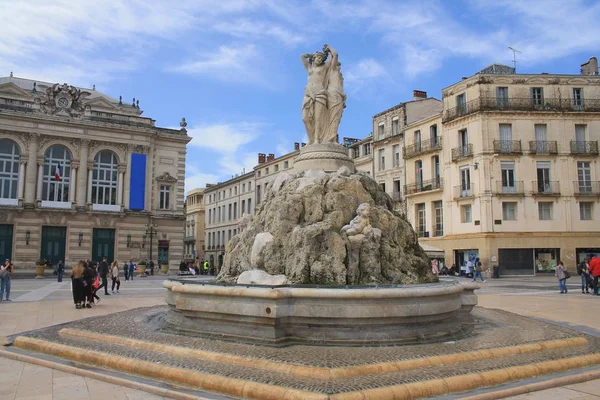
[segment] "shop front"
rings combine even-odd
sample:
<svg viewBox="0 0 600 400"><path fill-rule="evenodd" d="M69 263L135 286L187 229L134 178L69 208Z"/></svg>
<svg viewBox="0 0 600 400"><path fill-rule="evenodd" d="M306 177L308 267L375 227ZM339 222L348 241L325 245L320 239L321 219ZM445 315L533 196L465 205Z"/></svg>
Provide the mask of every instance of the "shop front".
<svg viewBox="0 0 600 400"><path fill-rule="evenodd" d="M560 248L534 248L535 265L535 269L536 273L550 273L554 274L556 266L560 260Z"/></svg>
<svg viewBox="0 0 600 400"><path fill-rule="evenodd" d="M475 261L479 256L479 249L460 249L454 251L454 257L456 266L460 269L460 274L465 275L468 273L467 268L467 264L469 259L474 266Z"/></svg>

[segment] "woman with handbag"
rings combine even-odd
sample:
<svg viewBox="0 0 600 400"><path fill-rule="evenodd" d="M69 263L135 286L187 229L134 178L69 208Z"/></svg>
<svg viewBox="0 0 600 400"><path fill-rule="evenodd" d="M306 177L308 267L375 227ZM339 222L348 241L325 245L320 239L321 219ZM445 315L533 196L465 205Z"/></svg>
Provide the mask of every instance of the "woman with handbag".
<svg viewBox="0 0 600 400"><path fill-rule="evenodd" d="M559 282L559 286L560 294L566 293L568 292L566 284L566 280L571 276L568 272L567 268L562 261L559 260L557 266L555 270L555 275L557 278Z"/></svg>
<svg viewBox="0 0 600 400"><path fill-rule="evenodd" d="M117 260L116 260L112 262L110 274L112 281L112 294L120 294L119 292L120 286L119 269L119 265ZM115 293L115 284L117 289Z"/></svg>

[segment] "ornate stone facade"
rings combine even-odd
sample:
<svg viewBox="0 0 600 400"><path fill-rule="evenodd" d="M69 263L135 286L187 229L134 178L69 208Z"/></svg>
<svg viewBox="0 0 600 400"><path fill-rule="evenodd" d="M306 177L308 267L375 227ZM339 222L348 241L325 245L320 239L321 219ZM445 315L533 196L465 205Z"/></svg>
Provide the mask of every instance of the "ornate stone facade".
<svg viewBox="0 0 600 400"><path fill-rule="evenodd" d="M153 259L156 264L167 262L175 268L181 259L183 251L185 154L189 139L183 125L181 130L156 128L153 119L142 117L138 102L128 105L93 89L83 89L65 84L52 84L14 77L0 77L0 157L4 173L0 178L0 241L4 250L0 257L12 258L19 267L33 266L38 259L63 260L70 266L80 259L91 259L106 255L120 261ZM151 237L145 231L150 223L156 224L158 233L152 233L152 254L149 253Z"/></svg>

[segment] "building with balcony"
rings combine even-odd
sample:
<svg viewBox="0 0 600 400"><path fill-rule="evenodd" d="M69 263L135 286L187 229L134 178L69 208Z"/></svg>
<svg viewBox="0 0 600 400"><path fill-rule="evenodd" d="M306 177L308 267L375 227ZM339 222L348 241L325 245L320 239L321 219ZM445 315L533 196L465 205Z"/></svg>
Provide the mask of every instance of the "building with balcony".
<svg viewBox="0 0 600 400"><path fill-rule="evenodd" d="M600 254L598 216L600 212L598 144L600 137L600 79L596 60L592 59L582 67L582 75L534 74L517 74L513 68L495 65L444 89L442 93L443 108L442 125L444 144L442 151L444 188L443 193L444 234L440 237L430 237L424 242L445 249L447 263L465 265L469 257L480 257L487 266L499 265L501 275L520 275L551 271L561 258L570 269L588 254ZM426 221L433 218L435 210L425 205ZM407 185L409 194L413 187Z"/></svg>
<svg viewBox="0 0 600 400"><path fill-rule="evenodd" d="M373 138L372 133L366 137L353 143L348 146L349 153L348 154L353 161L357 172L364 173L372 177L374 176L373 167L373 163L372 146Z"/></svg>
<svg viewBox="0 0 600 400"><path fill-rule="evenodd" d="M205 227L205 215L204 188L198 188L192 190L187 193L185 202L186 220L184 238L184 258L187 260L204 259L205 241L204 229Z"/></svg>
<svg viewBox="0 0 600 400"><path fill-rule="evenodd" d="M433 126L422 126L418 124L419 121L428 120L442 111L442 103L434 98L428 98L426 92L415 90L413 94L413 100L399 104L374 116L373 121L372 157L373 161L373 176L383 190L389 194L394 202L395 208L402 212L406 212L402 189L406 186L405 175L405 159L412 159L433 152L438 152L440 144L438 130L441 124L433 124ZM355 163L360 160L356 158Z"/></svg>
<svg viewBox="0 0 600 400"><path fill-rule="evenodd" d="M182 120L180 130L159 128L151 118L143 117L138 100L128 103L95 90L18 78L12 76L0 78L0 258L13 260L20 267L33 266L38 259L46 259L54 264L60 260L70 266L82 259L100 260L105 255L111 260L152 260L158 264L168 263L175 268L183 256L184 188L186 145L190 140Z"/></svg>
<svg viewBox="0 0 600 400"><path fill-rule="evenodd" d="M205 215L204 236L204 259L217 268L222 265L226 245L238 232L238 220L245 213L254 215L256 192L254 171L242 174L234 176L231 180L216 184L208 184L204 191Z"/></svg>

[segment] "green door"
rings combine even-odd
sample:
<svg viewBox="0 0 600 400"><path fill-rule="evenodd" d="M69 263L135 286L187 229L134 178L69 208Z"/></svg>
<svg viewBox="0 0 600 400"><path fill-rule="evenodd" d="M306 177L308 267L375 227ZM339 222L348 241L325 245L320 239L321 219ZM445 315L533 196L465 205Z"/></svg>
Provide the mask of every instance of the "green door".
<svg viewBox="0 0 600 400"><path fill-rule="evenodd" d="M41 259L50 260L54 266L59 260L65 261L66 235L66 227L62 227L42 226L42 235L41 252L40 257Z"/></svg>
<svg viewBox="0 0 600 400"><path fill-rule="evenodd" d="M0 227L0 262L4 262L5 259L12 259L12 247L13 229L13 225L1 224Z"/></svg>
<svg viewBox="0 0 600 400"><path fill-rule="evenodd" d="M109 264L114 260L115 233L115 229L99 229L93 228L92 255L92 261L101 261L104 256L108 257Z"/></svg>

